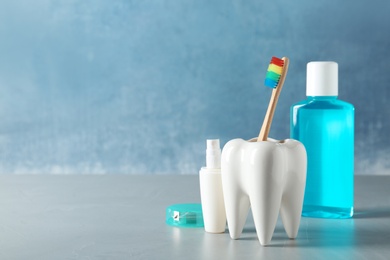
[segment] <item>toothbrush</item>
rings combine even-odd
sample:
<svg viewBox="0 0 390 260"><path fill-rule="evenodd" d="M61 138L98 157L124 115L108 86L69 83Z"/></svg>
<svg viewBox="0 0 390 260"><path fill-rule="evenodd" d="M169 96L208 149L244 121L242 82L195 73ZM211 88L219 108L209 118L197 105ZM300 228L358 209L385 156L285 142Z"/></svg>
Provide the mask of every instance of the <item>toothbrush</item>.
<svg viewBox="0 0 390 260"><path fill-rule="evenodd" d="M272 57L270 64L267 71L266 77L264 83L268 87L273 88L271 97L267 111L258 137L257 142L262 141L266 141L268 137L269 132L275 110L278 100L281 91L287 74L289 64L289 60L286 56L281 59L276 57Z"/></svg>

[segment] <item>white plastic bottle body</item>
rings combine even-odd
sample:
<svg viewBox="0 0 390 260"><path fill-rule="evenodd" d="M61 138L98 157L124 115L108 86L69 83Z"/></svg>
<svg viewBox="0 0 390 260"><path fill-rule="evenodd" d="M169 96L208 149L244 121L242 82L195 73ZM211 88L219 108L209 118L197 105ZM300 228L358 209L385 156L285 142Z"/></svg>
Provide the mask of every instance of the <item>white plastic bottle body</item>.
<svg viewBox="0 0 390 260"><path fill-rule="evenodd" d="M225 232L226 226L226 215L223 195L221 173L220 169L209 169L203 166L199 173L200 183L200 187L202 206L204 225L206 232L213 233L221 233Z"/></svg>

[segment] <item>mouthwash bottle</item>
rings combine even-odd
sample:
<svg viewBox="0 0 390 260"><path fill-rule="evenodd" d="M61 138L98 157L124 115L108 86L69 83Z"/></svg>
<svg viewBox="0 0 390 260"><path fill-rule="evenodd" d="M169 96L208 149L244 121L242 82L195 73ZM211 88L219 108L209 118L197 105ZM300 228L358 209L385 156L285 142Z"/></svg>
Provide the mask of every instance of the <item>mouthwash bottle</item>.
<svg viewBox="0 0 390 260"><path fill-rule="evenodd" d="M306 91L307 99L292 105L290 112L290 137L303 143L306 149L308 162L307 169L307 175L302 216L328 218L349 218L353 216L354 178L354 106L338 99L338 64L334 62L308 62L307 67L307 82Z"/></svg>

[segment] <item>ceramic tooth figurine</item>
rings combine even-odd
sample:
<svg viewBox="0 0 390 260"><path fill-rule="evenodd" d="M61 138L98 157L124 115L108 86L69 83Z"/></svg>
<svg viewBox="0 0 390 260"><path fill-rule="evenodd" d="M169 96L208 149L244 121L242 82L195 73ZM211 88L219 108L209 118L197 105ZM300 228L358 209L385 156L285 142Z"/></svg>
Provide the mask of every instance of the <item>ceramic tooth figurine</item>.
<svg viewBox="0 0 390 260"><path fill-rule="evenodd" d="M306 178L307 157L305 147L298 141L291 139L278 141L271 139L259 142L254 139L247 141L240 139L235 139L228 142L224 147L222 152L221 163L222 184L229 232L232 239L238 239L242 232L250 206L252 211L258 239L262 245L268 245L273 235L279 212L286 232L289 238L296 238L300 222Z"/></svg>

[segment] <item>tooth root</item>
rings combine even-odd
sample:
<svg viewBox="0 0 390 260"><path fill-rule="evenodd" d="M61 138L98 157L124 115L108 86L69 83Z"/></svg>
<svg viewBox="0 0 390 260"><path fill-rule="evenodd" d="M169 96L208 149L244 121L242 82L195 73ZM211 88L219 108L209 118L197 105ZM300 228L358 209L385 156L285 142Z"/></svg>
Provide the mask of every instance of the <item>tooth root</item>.
<svg viewBox="0 0 390 260"><path fill-rule="evenodd" d="M280 190L275 189L273 190L268 190L268 192L260 191L256 192L256 194L249 199L251 200L253 219L255 224L257 235L261 245L267 245L271 240L276 224L281 203L281 199Z"/></svg>
<svg viewBox="0 0 390 260"><path fill-rule="evenodd" d="M251 172L253 173L251 185L249 191L250 201L252 210L253 218L255 224L257 235L261 245L268 245L271 239L277 222L280 207L284 180L283 181L284 161L285 160L281 149L277 149L272 153L266 150L259 150L258 159L252 166Z"/></svg>
<svg viewBox="0 0 390 260"><path fill-rule="evenodd" d="M238 152L234 149L238 140L233 140L228 143L223 150L222 155L221 171L222 175L222 183L225 206L227 221L230 237L233 239L237 239L241 236L249 211L250 206L249 197L244 191L241 185L242 183L243 173L239 163L236 162L242 157L240 156L236 157L234 153ZM230 155L234 154L234 157Z"/></svg>
<svg viewBox="0 0 390 260"><path fill-rule="evenodd" d="M298 174L292 172L288 172L290 178L295 178L295 183L291 181L287 184L282 198L280 211L280 215L286 232L289 238L296 238L299 228L302 210L304 193L305 187L305 181L300 181Z"/></svg>
<svg viewBox="0 0 390 260"><path fill-rule="evenodd" d="M299 228L302 210L306 178L306 153L305 149L302 144L298 144L293 147L294 151L291 155L287 157L287 169L289 169L286 175L286 185L284 189L284 193L282 199L280 213L283 224L286 232L289 238L296 238ZM291 145L295 145L292 142Z"/></svg>
<svg viewBox="0 0 390 260"><path fill-rule="evenodd" d="M241 236L249 211L250 205L248 196L244 195L234 201L230 206L229 211L227 214L231 218L227 218L229 229L230 235L232 239L237 239Z"/></svg>
<svg viewBox="0 0 390 260"><path fill-rule="evenodd" d="M237 239L241 236L242 232L250 207L249 198L237 185L237 180L229 180L229 177L233 177L231 173L226 173L222 179L223 183L223 187L226 191L224 191L224 197L226 214L229 231L230 235L232 239ZM235 183L236 187L233 187Z"/></svg>
<svg viewBox="0 0 390 260"><path fill-rule="evenodd" d="M296 238L298 231L301 217L302 205L301 201L296 199L298 197L302 195L296 193L299 193L297 192L292 192L288 194L284 194L282 199L280 211L280 215L286 232L289 238Z"/></svg>

